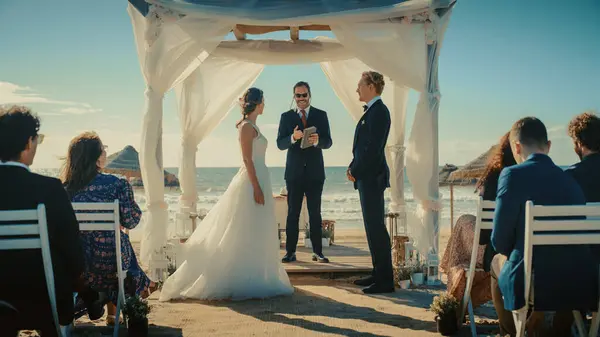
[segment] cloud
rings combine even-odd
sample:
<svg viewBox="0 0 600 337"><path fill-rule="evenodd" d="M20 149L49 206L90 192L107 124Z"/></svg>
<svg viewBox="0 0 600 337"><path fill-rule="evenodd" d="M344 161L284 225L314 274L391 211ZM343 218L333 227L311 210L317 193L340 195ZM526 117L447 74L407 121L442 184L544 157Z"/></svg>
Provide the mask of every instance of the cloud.
<svg viewBox="0 0 600 337"><path fill-rule="evenodd" d="M29 104L33 103L40 104L47 104L64 105L68 107L60 109L56 112L49 112L41 113L41 115L48 116L62 116L70 114L73 115L79 115L99 112L103 110L94 108L89 104L80 102L56 100L45 97L38 93L28 86L22 86L13 83L0 81L0 104Z"/></svg>
<svg viewBox="0 0 600 337"><path fill-rule="evenodd" d="M550 139L551 140L561 139L565 139L569 138L566 131L566 127L565 125L561 125L559 126L555 126L547 128L547 132Z"/></svg>
<svg viewBox="0 0 600 337"><path fill-rule="evenodd" d="M79 115L95 113L100 112L103 110L101 109L95 109L88 105L90 104L85 104L85 106L79 107L70 107L61 109L60 112L67 114Z"/></svg>

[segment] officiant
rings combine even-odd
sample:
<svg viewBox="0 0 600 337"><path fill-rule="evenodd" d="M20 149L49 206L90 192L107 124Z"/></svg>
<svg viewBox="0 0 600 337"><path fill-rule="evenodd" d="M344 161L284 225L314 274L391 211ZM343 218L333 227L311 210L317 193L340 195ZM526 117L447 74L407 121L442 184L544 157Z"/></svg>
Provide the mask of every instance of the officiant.
<svg viewBox="0 0 600 337"><path fill-rule="evenodd" d="M321 239L322 235L321 199L325 178L325 170L322 150L329 149L332 145L329 123L326 112L310 105L311 95L310 85L306 82L297 82L293 88L293 98L297 107L282 113L279 125L277 143L279 150L287 150L285 174L286 187L288 192L288 212L286 222L286 254L282 260L284 264L296 261L296 250L299 234L299 220L303 199L306 195L309 216L310 238L313 248L312 261L326 263L330 261L323 255Z"/></svg>

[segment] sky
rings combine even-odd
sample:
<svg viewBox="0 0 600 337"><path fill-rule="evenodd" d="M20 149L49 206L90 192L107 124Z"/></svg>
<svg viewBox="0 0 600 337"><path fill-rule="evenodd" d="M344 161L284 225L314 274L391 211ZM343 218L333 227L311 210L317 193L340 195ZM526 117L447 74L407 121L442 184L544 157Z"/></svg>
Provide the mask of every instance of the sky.
<svg viewBox="0 0 600 337"><path fill-rule="evenodd" d="M464 164L488 149L521 116L537 116L546 124L553 144L550 154L557 164L567 165L577 161L565 128L572 116L587 110L600 111L600 0L580 0L569 2L558 0L533 1L505 0L458 0L447 30L440 57L440 89L442 96L439 115L440 163ZM32 1L0 0L0 104L18 103L32 107L42 118L42 132L47 136L35 159L34 168L59 168L71 138L83 131L95 130L113 153L130 144L139 148L144 102L144 86L125 0L82 1L78 0ZM284 166L286 153L277 149L275 141L280 114L289 109L294 83L301 80L310 82L313 94L312 104L328 112L334 146L325 152L326 166L345 166L350 162L354 123L335 95L318 64L287 66L267 66L254 85L264 89L267 105L258 123L270 142L267 157L267 165ZM198 167L227 167L241 165L235 122L241 117L235 107L220 125L199 146L197 160ZM164 167L178 166L181 139L174 95L171 91L164 100ZM409 133L419 93L410 92L406 128ZM274 33L265 38L286 39L288 34ZM327 34L302 32L301 39Z"/></svg>

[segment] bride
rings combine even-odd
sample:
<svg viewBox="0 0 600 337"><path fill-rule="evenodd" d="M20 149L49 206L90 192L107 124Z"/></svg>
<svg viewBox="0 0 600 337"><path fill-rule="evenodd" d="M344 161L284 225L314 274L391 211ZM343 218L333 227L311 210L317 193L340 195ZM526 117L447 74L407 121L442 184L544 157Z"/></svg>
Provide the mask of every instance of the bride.
<svg viewBox="0 0 600 337"><path fill-rule="evenodd" d="M256 118L263 113L264 101L262 89L250 88L240 100L242 107L243 119L238 122L240 144L244 164L232 180L227 190L208 214L185 244L183 249L185 261L164 284L160 296L160 301L188 298L208 300L225 299L239 300L292 294L294 290L279 258L279 243L269 171L265 163L265 155L268 142L256 125Z"/></svg>

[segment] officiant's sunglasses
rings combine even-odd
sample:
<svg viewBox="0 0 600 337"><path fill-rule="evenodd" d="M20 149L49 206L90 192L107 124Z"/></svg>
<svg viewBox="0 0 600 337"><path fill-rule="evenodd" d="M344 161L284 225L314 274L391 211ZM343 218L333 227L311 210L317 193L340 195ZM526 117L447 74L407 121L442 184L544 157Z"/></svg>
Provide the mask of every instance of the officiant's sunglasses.
<svg viewBox="0 0 600 337"><path fill-rule="evenodd" d="M306 98L308 97L308 93L301 93L303 94L296 93L295 96L297 98Z"/></svg>

